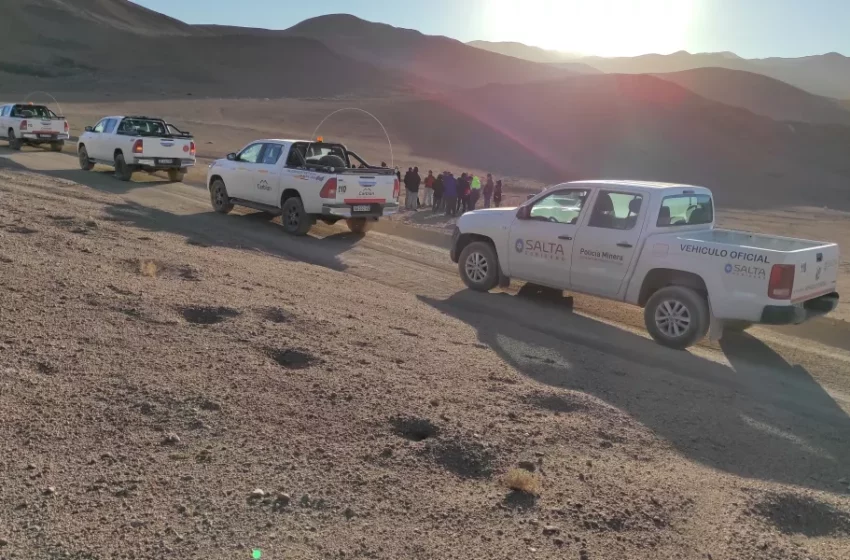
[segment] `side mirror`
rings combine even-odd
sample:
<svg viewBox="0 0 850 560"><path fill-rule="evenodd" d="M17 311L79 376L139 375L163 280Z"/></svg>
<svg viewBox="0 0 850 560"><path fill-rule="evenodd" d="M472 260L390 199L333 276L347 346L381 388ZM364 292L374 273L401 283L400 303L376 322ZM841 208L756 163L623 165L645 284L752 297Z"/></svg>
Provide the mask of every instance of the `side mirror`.
<svg viewBox="0 0 850 560"><path fill-rule="evenodd" d="M235 161L237 156L237 154L235 153L229 153L228 155L227 153L226 159L230 161Z"/></svg>
<svg viewBox="0 0 850 560"><path fill-rule="evenodd" d="M86 126L85 128L85 132L93 132L93 127L89 126Z"/></svg>

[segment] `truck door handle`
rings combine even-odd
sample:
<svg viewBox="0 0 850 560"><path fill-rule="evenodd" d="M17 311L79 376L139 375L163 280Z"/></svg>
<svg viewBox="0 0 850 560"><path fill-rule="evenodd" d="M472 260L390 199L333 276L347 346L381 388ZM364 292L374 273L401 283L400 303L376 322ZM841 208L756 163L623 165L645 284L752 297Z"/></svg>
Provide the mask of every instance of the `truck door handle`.
<svg viewBox="0 0 850 560"><path fill-rule="evenodd" d="M566 235L562 235L557 238L559 239L564 240L568 240L570 241L574 239L570 236Z"/></svg>
<svg viewBox="0 0 850 560"><path fill-rule="evenodd" d="M617 244L618 247L627 248L633 248L633 245L627 242L621 242Z"/></svg>

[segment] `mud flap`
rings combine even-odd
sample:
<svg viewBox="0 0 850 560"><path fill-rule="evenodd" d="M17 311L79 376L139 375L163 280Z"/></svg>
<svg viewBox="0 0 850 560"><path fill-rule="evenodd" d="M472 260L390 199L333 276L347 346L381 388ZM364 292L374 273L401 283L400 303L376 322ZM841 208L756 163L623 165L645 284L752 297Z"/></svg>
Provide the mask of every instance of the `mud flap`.
<svg viewBox="0 0 850 560"><path fill-rule="evenodd" d="M711 313L710 320L708 336L710 343L718 343L721 339L723 335L724 327L724 321L715 317L713 313Z"/></svg>
<svg viewBox="0 0 850 560"><path fill-rule="evenodd" d="M499 273L498 286L501 288L507 288L509 287L511 282L511 278L507 276L506 277L500 268Z"/></svg>

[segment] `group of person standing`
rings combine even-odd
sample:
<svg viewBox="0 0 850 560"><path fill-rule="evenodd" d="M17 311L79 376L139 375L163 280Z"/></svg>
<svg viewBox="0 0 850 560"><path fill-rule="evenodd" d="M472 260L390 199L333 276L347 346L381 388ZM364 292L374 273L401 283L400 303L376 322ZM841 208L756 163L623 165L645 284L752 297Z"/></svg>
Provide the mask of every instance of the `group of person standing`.
<svg viewBox="0 0 850 560"><path fill-rule="evenodd" d="M447 216L455 216L475 209L479 201L483 198L483 208L500 207L502 200L502 180L494 181L492 175L488 173L485 182L479 177L470 173L462 173L460 177L455 177L453 173L446 171L436 176L429 170L424 180L420 176L418 167L408 168L403 180L406 190L405 209L415 211L421 207L430 208L434 212L444 211ZM424 193L421 205L419 198L420 186Z"/></svg>

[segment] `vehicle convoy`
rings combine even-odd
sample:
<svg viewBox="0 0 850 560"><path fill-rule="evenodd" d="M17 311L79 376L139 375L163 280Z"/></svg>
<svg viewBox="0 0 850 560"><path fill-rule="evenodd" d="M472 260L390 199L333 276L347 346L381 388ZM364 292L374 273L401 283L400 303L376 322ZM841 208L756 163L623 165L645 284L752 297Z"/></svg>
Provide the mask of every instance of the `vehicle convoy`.
<svg viewBox="0 0 850 560"><path fill-rule="evenodd" d="M10 148L17 151L21 149L23 145L39 146L45 144L49 144L52 151L61 151L64 145L64 141L69 138L69 125L65 118L57 115L46 106L29 103L17 103L0 106L0 137L5 138Z"/></svg>
<svg viewBox="0 0 850 560"><path fill-rule="evenodd" d="M316 141L282 140L274 139L254 141L238 152L210 164L207 180L213 208L220 213L229 213L236 204L281 216L281 223L286 232L295 235L305 235L318 219L330 225L344 219L353 233L364 233L370 222L397 212L400 185L393 169L372 166L342 144L326 143L321 138Z"/></svg>
<svg viewBox="0 0 850 560"><path fill-rule="evenodd" d="M77 149L80 167L84 170L90 170L97 164L113 166L117 177L124 181L130 181L134 172L143 171L151 173L162 170L167 171L169 180L173 182L182 181L188 168L194 166L196 161L196 146L191 134L180 130L162 119L143 116L114 116L103 118L95 127L86 127L83 134L79 139Z"/></svg>
<svg viewBox="0 0 850 560"><path fill-rule="evenodd" d="M716 229L712 193L703 187L633 181L585 181L558 185L530 198L518 208L480 210L462 215L454 232L451 253L465 283L473 290L487 291L514 278L557 290L567 290L625 302L643 307L646 327L656 342L680 350L696 343L711 330L711 339L720 339L724 329L741 330L755 323L792 324L832 311L838 305L837 280L839 249L837 244Z"/></svg>

